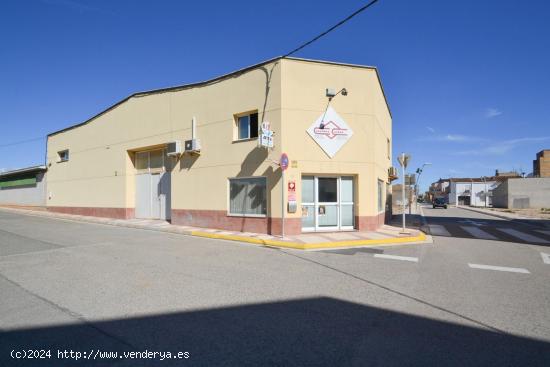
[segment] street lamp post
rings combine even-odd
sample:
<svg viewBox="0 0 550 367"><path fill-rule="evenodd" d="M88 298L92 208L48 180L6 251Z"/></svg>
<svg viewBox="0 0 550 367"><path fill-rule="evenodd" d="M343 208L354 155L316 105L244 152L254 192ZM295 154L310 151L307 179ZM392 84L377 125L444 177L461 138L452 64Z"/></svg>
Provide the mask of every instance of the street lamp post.
<svg viewBox="0 0 550 367"><path fill-rule="evenodd" d="M428 165L432 165L433 164L429 162L425 162L420 168L416 170L417 176L417 177L415 185L415 195L417 199L416 207L418 212L418 193L420 178L423 171L424 167Z"/></svg>

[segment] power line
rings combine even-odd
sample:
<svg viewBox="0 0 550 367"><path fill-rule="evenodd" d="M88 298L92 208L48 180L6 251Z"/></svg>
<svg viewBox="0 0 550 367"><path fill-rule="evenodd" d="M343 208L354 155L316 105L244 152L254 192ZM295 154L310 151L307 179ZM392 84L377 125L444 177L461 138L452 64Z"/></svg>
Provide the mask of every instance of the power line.
<svg viewBox="0 0 550 367"><path fill-rule="evenodd" d="M6 147L23 144L31 142L40 140L45 139L44 135L43 137L38 137L24 140L20 141L13 142L4 144L0 144L0 148Z"/></svg>
<svg viewBox="0 0 550 367"><path fill-rule="evenodd" d="M334 30L353 18L354 17L367 9L371 6L375 4L379 0L371 0L371 1L348 16L327 30L315 37L309 41L303 44L286 54L281 57L285 58L299 51L321 38ZM0 144L0 148L18 145L40 140L44 139L46 137L38 137L4 144Z"/></svg>
<svg viewBox="0 0 550 367"><path fill-rule="evenodd" d="M379 0L371 0L371 1L338 23L309 41L305 43L288 53L282 57L287 57L297 52L306 47L337 28L345 23L357 15L376 3Z"/></svg>

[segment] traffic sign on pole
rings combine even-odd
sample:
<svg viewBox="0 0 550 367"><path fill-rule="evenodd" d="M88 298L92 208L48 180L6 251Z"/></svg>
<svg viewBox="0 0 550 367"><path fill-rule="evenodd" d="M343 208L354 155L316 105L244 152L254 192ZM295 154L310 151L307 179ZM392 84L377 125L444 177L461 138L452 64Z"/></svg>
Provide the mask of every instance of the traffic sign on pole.
<svg viewBox="0 0 550 367"><path fill-rule="evenodd" d="M287 154L286 153L282 153L280 160L280 166L283 171L285 171L288 167L289 163L289 159Z"/></svg>

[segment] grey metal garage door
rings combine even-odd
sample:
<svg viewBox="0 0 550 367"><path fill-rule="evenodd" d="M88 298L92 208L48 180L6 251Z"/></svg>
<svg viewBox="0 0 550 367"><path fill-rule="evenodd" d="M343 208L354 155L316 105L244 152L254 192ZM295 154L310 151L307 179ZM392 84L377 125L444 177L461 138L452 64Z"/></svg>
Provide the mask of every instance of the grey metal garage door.
<svg viewBox="0 0 550 367"><path fill-rule="evenodd" d="M169 220L171 211L170 202L171 185L170 180L171 175L167 168L168 162L165 155L165 151L161 149L136 153L136 198L135 214L136 218Z"/></svg>

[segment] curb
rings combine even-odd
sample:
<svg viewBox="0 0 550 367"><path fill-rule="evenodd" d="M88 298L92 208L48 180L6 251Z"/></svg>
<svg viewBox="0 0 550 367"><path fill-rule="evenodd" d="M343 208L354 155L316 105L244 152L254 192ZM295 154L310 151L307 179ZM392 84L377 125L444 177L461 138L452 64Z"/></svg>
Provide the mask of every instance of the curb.
<svg viewBox="0 0 550 367"><path fill-rule="evenodd" d="M420 231L419 235L415 236L381 239L359 240L340 241L316 243L302 243L274 240L266 240L257 238L253 238L235 235L228 235L197 231L192 231L191 236L242 242L265 246L296 249L300 250L329 249L358 247L375 246L382 246L425 243L428 239L426 235Z"/></svg>
<svg viewBox="0 0 550 367"><path fill-rule="evenodd" d="M476 208L466 207L462 207L461 205L460 209L462 209L491 216L498 218L512 221L513 220L517 221L524 224L529 225L536 227L548 228L547 224L542 223L538 223L539 219L520 218L516 218L498 214L498 213L483 211L485 210L477 210ZM546 219L540 219L540 221L544 221Z"/></svg>
<svg viewBox="0 0 550 367"><path fill-rule="evenodd" d="M524 219L518 218L513 218L502 215L497 214L499 213L487 212L482 210L478 210L475 208L460 206L459 209L462 209L478 213L484 214L495 217L503 219L511 220L515 219L518 220L522 220Z"/></svg>
<svg viewBox="0 0 550 367"><path fill-rule="evenodd" d="M431 231L428 223L426 218L425 217L424 213L423 208L421 205L419 208L422 224L420 228L421 231L424 232L430 233L427 236L427 240L433 243L433 239L431 235ZM423 231L422 228L425 228L425 230Z"/></svg>
<svg viewBox="0 0 550 367"><path fill-rule="evenodd" d="M206 238L241 242L263 246L301 250L351 248L356 247L379 246L385 246L409 244L413 244L432 243L431 236L426 236L421 230L417 236L376 239L353 240L313 243L302 243L286 241L255 238L243 236L214 233L197 230L182 229L177 227L171 228L161 228L139 225L140 224L107 221L95 218L48 215L42 215L39 212L28 209L23 209L0 207L0 210L31 216L76 222L80 222L146 230L176 234Z"/></svg>

